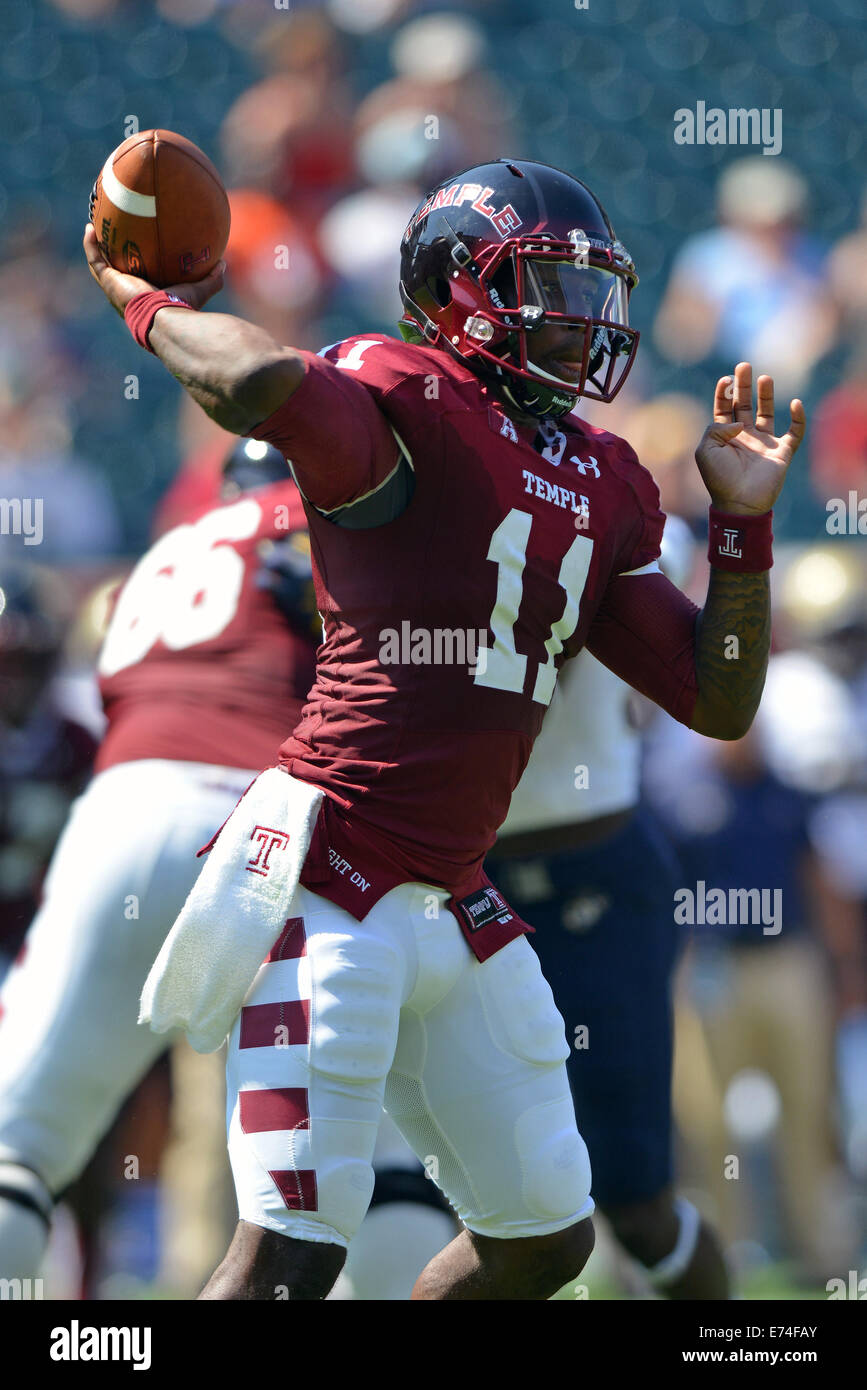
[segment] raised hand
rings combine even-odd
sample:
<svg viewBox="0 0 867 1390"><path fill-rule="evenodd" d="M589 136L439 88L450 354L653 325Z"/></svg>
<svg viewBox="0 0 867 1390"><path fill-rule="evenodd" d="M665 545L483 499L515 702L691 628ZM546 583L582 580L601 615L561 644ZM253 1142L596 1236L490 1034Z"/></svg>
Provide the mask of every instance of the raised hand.
<svg viewBox="0 0 867 1390"><path fill-rule="evenodd" d="M774 433L774 385L771 376L759 376L757 382L757 409L754 415L752 399L752 367L744 361L735 367L734 378L724 377L717 382L713 407L714 422L707 429L696 450L696 461L714 506L731 513L762 514L771 509L782 488L788 466L804 437L806 420L803 403L797 398L790 403L791 420L787 432L778 438Z"/></svg>

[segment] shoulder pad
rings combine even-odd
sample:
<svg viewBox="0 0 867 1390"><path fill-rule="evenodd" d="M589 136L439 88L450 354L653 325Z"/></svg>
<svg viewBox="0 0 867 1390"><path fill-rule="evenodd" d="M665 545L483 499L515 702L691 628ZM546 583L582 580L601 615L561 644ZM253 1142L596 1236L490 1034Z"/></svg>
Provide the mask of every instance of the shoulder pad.
<svg viewBox="0 0 867 1390"><path fill-rule="evenodd" d="M480 386L476 377L445 350L428 346L408 343L385 334L371 334L356 335L323 349L319 354L339 369L351 374L375 395L383 395L402 384L420 379L425 383L436 380L454 383L468 382ZM432 393L427 399L438 399Z"/></svg>
<svg viewBox="0 0 867 1390"><path fill-rule="evenodd" d="M653 475L640 462L632 446L620 436L573 416L569 421L574 429L584 435L587 442L605 450L605 457L612 472L631 488L642 510L647 513L656 514L660 509L659 491Z"/></svg>

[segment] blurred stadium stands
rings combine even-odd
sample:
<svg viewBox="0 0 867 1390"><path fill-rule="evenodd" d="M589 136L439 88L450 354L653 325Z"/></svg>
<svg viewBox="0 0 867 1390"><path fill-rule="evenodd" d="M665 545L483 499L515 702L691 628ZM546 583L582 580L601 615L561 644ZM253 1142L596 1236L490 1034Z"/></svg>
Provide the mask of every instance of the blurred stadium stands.
<svg viewBox="0 0 867 1390"><path fill-rule="evenodd" d="M0 231L3 258L20 278L38 272L44 293L37 312L58 361L37 395L54 394L54 426L67 452L106 482L119 514L120 535L107 525L101 548L135 550L145 542L155 503L178 466L177 390L160 369L138 354L88 283L78 249L89 189L106 155L126 135L125 119L177 129L202 145L231 177L278 197L314 243L323 218L342 198L401 180L405 195L454 161L478 156L480 136L505 139L508 151L562 165L590 180L638 263L641 279L632 314L643 335L637 384L643 397L677 389L706 398L717 362L682 364L662 356L651 331L672 262L687 238L713 225L716 179L732 160L757 150L673 142L673 115L679 108L765 106L783 111L783 153L807 182L806 227L820 254L856 226L865 179L864 130L867 111L867 30L860 0L834 0L810 9L780 0L665 0L648 8L633 0L577 7L568 0L504 0L460 5L458 27L478 23L485 52L470 52L479 37L405 27L447 11L441 4L396 0L326 0L279 9L267 0L19 0L0 8ZM359 301L343 268L325 255L307 273L320 276L320 292L293 323L306 346L317 347L342 332L387 327L394 317L386 298ZM274 123L292 158L256 169L220 125L245 93L248 129ZM807 538L823 530L825 510L809 492L807 463L800 463L777 516L778 535ZM34 394L39 360L11 363L25 303L0 334L0 397L3 413ZM812 370L804 392L810 407L837 383L853 343L844 334ZM426 141L408 93L414 88L424 114L440 117L439 139ZM386 83L391 87L364 130L353 114ZM125 400L122 377L131 371L142 377L139 401ZM387 257L382 239L399 216L368 224ZM321 181L338 139L344 165ZM358 203L355 218L372 218L370 203ZM264 78L269 84L257 105L251 94ZM38 428L31 430L26 447L39 450ZM320 185L312 196L311 171L319 168ZM46 346L28 342L37 358Z"/></svg>

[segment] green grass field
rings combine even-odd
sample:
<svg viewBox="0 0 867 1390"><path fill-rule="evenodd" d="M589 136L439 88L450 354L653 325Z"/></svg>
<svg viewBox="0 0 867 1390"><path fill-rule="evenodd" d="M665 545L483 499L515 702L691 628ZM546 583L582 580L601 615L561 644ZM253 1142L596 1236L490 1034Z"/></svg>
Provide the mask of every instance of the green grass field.
<svg viewBox="0 0 867 1390"><path fill-rule="evenodd" d="M742 1299L768 1301L826 1301L827 1294L824 1288L814 1287L807 1288L796 1283L789 1267L783 1263L768 1265L740 1276L737 1281L737 1293ZM606 1274L593 1275L592 1269L590 1274L571 1285L564 1287L556 1296L557 1300L575 1299L586 1297L588 1301L603 1300L622 1301L631 1296L627 1294ZM587 1291L586 1295L575 1292L583 1286Z"/></svg>

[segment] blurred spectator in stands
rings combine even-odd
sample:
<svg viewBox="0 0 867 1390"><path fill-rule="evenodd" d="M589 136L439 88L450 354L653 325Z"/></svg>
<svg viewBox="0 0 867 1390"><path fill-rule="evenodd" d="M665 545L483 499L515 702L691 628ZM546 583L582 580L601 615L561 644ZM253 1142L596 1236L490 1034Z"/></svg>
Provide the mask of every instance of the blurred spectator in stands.
<svg viewBox="0 0 867 1390"><path fill-rule="evenodd" d="M337 278L333 308L351 321L391 332L402 310L398 293L400 242L409 216L426 190L462 169L497 156L509 147L508 99L495 77L481 66L487 50L484 34L475 22L462 14L439 13L414 20L397 33L390 50L397 76L375 89L359 106L353 128L358 171L364 187L338 200L321 222L319 237L322 253Z"/></svg>
<svg viewBox="0 0 867 1390"><path fill-rule="evenodd" d="M433 0L364 0L364 4L356 0L324 0L330 16L339 27L349 33L361 35L392 27L419 10L430 8ZM487 11L496 21L498 0L463 0L462 9L479 11L483 16ZM307 3L322 3L322 0L307 0Z"/></svg>
<svg viewBox="0 0 867 1390"><path fill-rule="evenodd" d="M354 181L351 137L352 104L337 33L325 16L310 9L276 14L258 32L254 49L267 74L239 96L225 117L220 136L221 170L227 183L260 190L279 198L309 233L326 207Z"/></svg>
<svg viewBox="0 0 867 1390"><path fill-rule="evenodd" d="M782 580L782 603L809 651L798 654L801 660L821 663L826 681L836 682L835 690L801 690L795 706L813 712L808 714L827 747L836 742L836 759L825 759L828 772L836 766L836 775L824 778L826 792L808 823L812 847L836 893L836 908L826 934L832 962L837 1014L836 1049L840 1131L850 1172L862 1182L867 1181L867 852L867 568L867 557L859 547L831 542L808 550L789 567ZM805 743L800 729L796 744ZM816 735L805 741L817 745ZM845 701L846 719L840 720ZM772 682L770 699L776 698Z"/></svg>
<svg viewBox="0 0 867 1390"><path fill-rule="evenodd" d="M438 120L435 139L426 139L424 122L414 111L402 110L383 115L359 130L357 149L359 167L365 186L336 202L323 219L319 229L319 249L336 282L330 308L345 317L345 333L370 328L396 333L395 323L403 311L398 291L401 241L408 219L428 188L435 186L443 177L468 165L467 149L456 126L447 119Z"/></svg>
<svg viewBox="0 0 867 1390"><path fill-rule="evenodd" d="M831 252L829 263L830 284L841 318L842 330L854 344L862 365L867 357L867 190L864 191L861 207L861 224L857 229L840 240Z"/></svg>
<svg viewBox="0 0 867 1390"><path fill-rule="evenodd" d="M4 222L2 237L3 262L0 266L0 302L4 305L0 322L0 373L13 397L23 403L31 396L52 396L67 401L82 387L82 372L64 330L64 316L71 306L69 267L58 256L46 238L35 234L29 220L17 221L12 216Z"/></svg>
<svg viewBox="0 0 867 1390"><path fill-rule="evenodd" d="M738 360L750 360L775 377L780 402L802 390L813 367L831 345L838 322L829 291L826 248L802 229L807 207L807 185L798 172L782 160L755 156L738 160L725 169L718 186L718 226L689 238L676 257L654 330L657 347L667 359L684 365L706 361L713 370L730 371Z"/></svg>
<svg viewBox="0 0 867 1390"><path fill-rule="evenodd" d="M272 196L258 189L245 187L230 190L231 232L226 254L227 272L224 309L256 323L282 342L316 351L322 346L316 315L323 311L327 289L334 273L306 226ZM227 442L231 437L215 423L183 392L178 402L178 446L182 465L158 505L151 534L160 535L185 519L192 507L218 501ZM345 332L358 330L350 323ZM359 228L359 247L364 238Z"/></svg>
<svg viewBox="0 0 867 1390"><path fill-rule="evenodd" d="M0 379L0 497L4 500L2 546L4 554L15 553L19 559L29 558L29 547L37 548L41 562L52 563L89 560L116 552L120 544L120 529L111 493L102 478L71 452L69 415L64 403L52 396L28 395L24 401L9 397L8 384ZM21 509L27 531L18 531L15 519L7 521L6 504Z"/></svg>
<svg viewBox="0 0 867 1390"><path fill-rule="evenodd" d="M845 1155L851 1174L861 1182L867 1182L867 853L867 785L861 783L824 798L811 819L809 829L811 844L829 882L834 885L835 909L828 923L827 940L831 957L837 1016L835 1042L840 1131Z"/></svg>
<svg viewBox="0 0 867 1390"><path fill-rule="evenodd" d="M695 449L709 421L709 407L694 397L679 393L666 393L632 409L623 422L623 432L643 465L650 470L660 490L662 510L686 519L697 534L706 535L709 498L695 463ZM596 423L604 423L600 417Z"/></svg>
<svg viewBox="0 0 867 1390"><path fill-rule="evenodd" d="M0 977L4 974L19 948L36 908L42 879L71 803L88 778L96 744L88 733L58 709L51 686L67 622L64 587L59 577L40 569L4 563L0 571Z"/></svg>
<svg viewBox="0 0 867 1390"><path fill-rule="evenodd" d="M782 579L780 604L792 633L805 647L784 652L772 659L759 728L764 732L766 757L780 777L812 794L821 792L806 825L818 881L822 884L820 930L830 969L834 1011L838 1130L849 1171L860 1182L867 1181L867 853L867 558L851 547L841 554L839 546L812 547L796 559Z"/></svg>
<svg viewBox="0 0 867 1390"><path fill-rule="evenodd" d="M410 215L422 198L422 186L409 181L366 188L339 201L324 218L319 231L320 250L335 280L329 311L336 316L336 327L321 335L326 342L354 333L372 330L398 335L396 324L402 311L398 289L401 239Z"/></svg>
<svg viewBox="0 0 867 1390"><path fill-rule="evenodd" d="M822 399L816 409L811 429L811 482L814 491L824 505L832 497L847 499L850 490L855 490L862 497L867 496L867 313L860 329L864 336L859 341L859 347L843 380ZM862 270L867 284L867 259Z"/></svg>
<svg viewBox="0 0 867 1390"><path fill-rule="evenodd" d="M119 0L49 0L50 4L64 15L85 22L101 21L106 18L119 7Z"/></svg>
<svg viewBox="0 0 867 1390"><path fill-rule="evenodd" d="M823 1282L856 1254L843 1213L841 1182L833 1138L833 1011L827 967L820 948L836 915L837 893L809 846L810 799L772 774L763 754L761 732L755 727L742 741L712 744L703 776L689 778L669 823L684 866L684 886L697 896L722 889L728 903L721 925L706 924L698 912L690 925L691 947L683 976L681 1041L700 1039L701 1047L681 1055L678 1071L679 1116L691 1141L701 1149L705 1181L718 1205L721 1228L730 1242L750 1240L774 1246L774 1225L757 1214L763 1176L754 1141L770 1141L779 1188L780 1255L797 1261L804 1278ZM763 890L768 911L732 910L732 890ZM777 1098L760 1124L760 1108L742 1083L754 1086L757 1072L766 1091ZM702 1060L706 1069L699 1085L692 1057ZM733 1154L740 1165L735 1175L730 1171Z"/></svg>
<svg viewBox="0 0 867 1390"><path fill-rule="evenodd" d="M515 103L496 76L483 66L488 52L484 31L476 21L461 13L439 12L413 20L397 33L390 48L396 76L371 92L360 104L355 122L359 140L363 141L368 130L389 118L414 122L431 144L443 137L441 159L430 158L428 172L431 185L457 170L448 141L459 131L464 168L510 152L513 136L510 119Z"/></svg>
<svg viewBox="0 0 867 1390"><path fill-rule="evenodd" d="M654 724L645 772L648 795L676 839L687 866L685 886L781 889L782 931L765 936L761 924L696 925L679 1015L677 1086L679 1122L716 1201L729 1238L774 1239L755 1207L747 1212L749 1183L725 1177L725 1155L740 1155L742 1181L761 1172L759 1149L772 1129L787 1248L815 1278L833 1271L833 1261L854 1258L857 1223L843 1233L848 1193L835 1164L834 1117L851 1174L863 1178L867 1161L867 863L863 848L867 834L867 706L859 708L859 677L867 673L867 564L856 548L830 544L780 556L774 582L776 640L792 644L772 656L760 712L748 738L736 744L714 744L663 717Z"/></svg>
<svg viewBox="0 0 867 1390"><path fill-rule="evenodd" d="M281 341L301 347L317 348L321 345L312 339L311 318L320 303L326 284L325 268L312 233L306 224L269 194L247 187L232 190L229 195L232 220L230 238L226 253L227 273L226 284L234 302L234 311L256 323Z"/></svg>
<svg viewBox="0 0 867 1390"><path fill-rule="evenodd" d="M0 272L0 452L0 498L32 510L38 502L40 521L39 536L17 533L4 512L0 544L5 552L32 559L37 547L41 563L84 559L116 551L120 541L119 523L110 491L103 479L73 452L72 433L76 406L87 382L69 335L68 318L75 305L69 269L42 240L25 250L26 227L4 227L3 245L7 260Z"/></svg>

